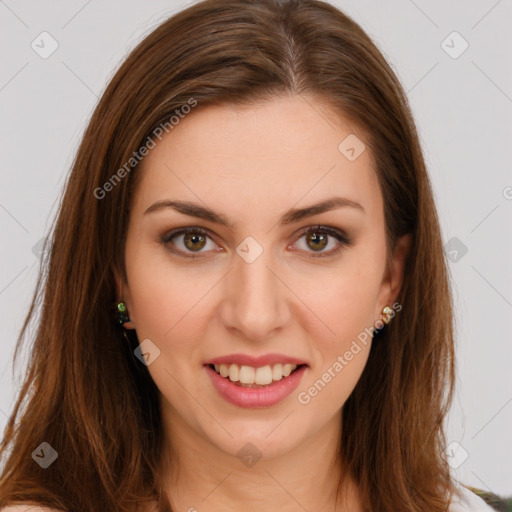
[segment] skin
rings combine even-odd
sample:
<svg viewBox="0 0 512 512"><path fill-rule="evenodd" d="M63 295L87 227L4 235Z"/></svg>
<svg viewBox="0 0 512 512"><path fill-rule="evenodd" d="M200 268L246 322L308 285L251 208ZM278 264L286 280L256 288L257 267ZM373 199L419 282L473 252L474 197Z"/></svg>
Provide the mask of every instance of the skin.
<svg viewBox="0 0 512 512"><path fill-rule="evenodd" d="M297 394L308 389L351 345L359 334L380 319L384 306L392 306L399 292L411 237L400 238L388 268L382 193L375 173L373 157L368 149L351 162L337 148L350 133L365 141L364 134L343 118L333 118L314 96L279 96L253 107L215 106L197 108L176 126L144 159L130 215L125 256L127 281L115 274L119 299L124 300L140 341L150 339L161 353L147 368L161 393L162 419L166 434L166 449L162 455L163 473L176 510L227 510L266 511L334 510L335 491L343 462L336 457L342 426L341 408L358 382L369 355L371 341L306 405L298 402ZM240 408L225 401L214 388L202 365L207 359L239 352L257 356L271 351L304 359L309 365L297 390L275 406L261 409ZM155 202L166 199L190 201L219 211L237 225L233 229L179 213L169 207L147 215L143 212ZM337 194L360 204L365 210L344 206L282 227L277 222L285 211L319 203ZM353 243L330 255L314 257L317 252L327 253L341 244L331 235L325 248L302 231L319 223L346 232ZM210 237L187 246L180 234L166 244L160 240L167 232L185 226L198 226L210 231ZM355 484L351 480L343 489L338 511L363 511ZM263 248L263 253L250 264L236 253L236 248L249 235ZM245 466L236 453L250 441L263 455L253 467ZM170 247L187 254L201 254L194 259L171 253ZM179 459L179 475L167 462Z"/></svg>

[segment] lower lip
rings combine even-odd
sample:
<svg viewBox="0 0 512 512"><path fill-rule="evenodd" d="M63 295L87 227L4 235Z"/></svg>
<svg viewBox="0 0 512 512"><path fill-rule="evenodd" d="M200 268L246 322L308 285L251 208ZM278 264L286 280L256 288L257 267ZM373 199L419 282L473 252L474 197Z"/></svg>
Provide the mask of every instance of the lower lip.
<svg viewBox="0 0 512 512"><path fill-rule="evenodd" d="M222 397L227 401L239 407L252 408L262 408L269 407L278 403L290 395L298 386L307 366L302 366L288 376L264 388L247 388L238 386L234 384L227 378L223 377L207 365L204 365L206 371L211 379L214 386Z"/></svg>

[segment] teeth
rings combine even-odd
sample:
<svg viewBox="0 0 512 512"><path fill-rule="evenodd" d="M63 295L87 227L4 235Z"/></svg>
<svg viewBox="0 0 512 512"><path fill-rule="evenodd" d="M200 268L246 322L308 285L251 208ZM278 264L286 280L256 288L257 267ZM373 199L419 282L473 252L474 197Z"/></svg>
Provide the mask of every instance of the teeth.
<svg viewBox="0 0 512 512"><path fill-rule="evenodd" d="M283 364L283 371L282 369L283 375L285 377L289 376L293 369L293 365L289 364L285 364L284 366ZM295 366L296 368L296 365Z"/></svg>
<svg viewBox="0 0 512 512"><path fill-rule="evenodd" d="M268 366L257 368L255 372L255 378L254 383L258 384L259 385L266 385L271 383L273 379L272 369L271 367L267 365Z"/></svg>
<svg viewBox="0 0 512 512"><path fill-rule="evenodd" d="M232 382L236 382L240 380L239 377L239 369L238 365L232 364L231 364L229 368L229 376L228 374L229 380L231 380Z"/></svg>
<svg viewBox="0 0 512 512"><path fill-rule="evenodd" d="M272 376L273 380L278 381L279 379L280 381L283 376L283 369L282 364L275 364L272 369Z"/></svg>
<svg viewBox="0 0 512 512"><path fill-rule="evenodd" d="M229 378L231 382L239 382L246 385L267 385L280 380L285 377L287 377L297 368L296 364L285 363L284 365L279 363L274 365L268 365L256 368L249 366L233 364L228 365L226 364L215 365L215 371L223 377Z"/></svg>
<svg viewBox="0 0 512 512"><path fill-rule="evenodd" d="M245 366L241 366L239 374L240 382L244 384L254 384L255 382L255 370L253 367Z"/></svg>

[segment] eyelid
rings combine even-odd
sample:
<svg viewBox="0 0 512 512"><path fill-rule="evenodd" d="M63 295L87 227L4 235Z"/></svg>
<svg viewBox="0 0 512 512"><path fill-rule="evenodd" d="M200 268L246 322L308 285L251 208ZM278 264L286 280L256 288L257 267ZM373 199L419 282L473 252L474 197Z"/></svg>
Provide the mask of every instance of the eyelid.
<svg viewBox="0 0 512 512"><path fill-rule="evenodd" d="M306 234L314 232L321 232L337 240L339 244L336 248L323 252L306 251L308 257L326 257L333 256L339 252L342 248L352 245L352 240L344 230L325 225L317 224L303 228L295 238L295 241L286 247L292 246ZM187 227L177 228L168 232L161 236L160 241L166 245L175 237L186 234L191 233L199 234L209 238L218 245L215 238L209 230L198 226L185 226ZM171 252L187 258L194 259L208 253L206 252L186 252L175 249L169 249Z"/></svg>

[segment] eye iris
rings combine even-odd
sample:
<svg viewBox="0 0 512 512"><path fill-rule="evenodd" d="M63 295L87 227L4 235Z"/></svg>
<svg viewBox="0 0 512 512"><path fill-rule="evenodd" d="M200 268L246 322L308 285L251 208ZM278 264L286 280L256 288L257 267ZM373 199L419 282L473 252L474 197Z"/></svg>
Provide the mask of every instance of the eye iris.
<svg viewBox="0 0 512 512"><path fill-rule="evenodd" d="M199 250L203 248L206 242L204 235L189 233L184 236L184 242L188 249L192 250L199 249ZM202 243L199 248L197 245L198 241L202 241ZM189 245L189 242L191 242L192 246Z"/></svg>
<svg viewBox="0 0 512 512"><path fill-rule="evenodd" d="M326 234L324 234L316 232L311 232L307 237L308 241L308 246L309 246L313 249L324 249L327 243L327 238ZM309 242L311 240L315 241L312 243L316 243L320 242L321 246L311 246Z"/></svg>

